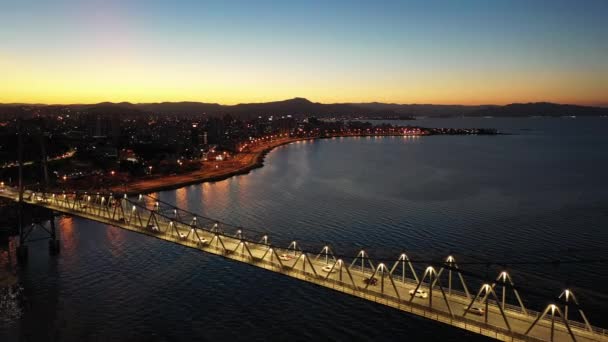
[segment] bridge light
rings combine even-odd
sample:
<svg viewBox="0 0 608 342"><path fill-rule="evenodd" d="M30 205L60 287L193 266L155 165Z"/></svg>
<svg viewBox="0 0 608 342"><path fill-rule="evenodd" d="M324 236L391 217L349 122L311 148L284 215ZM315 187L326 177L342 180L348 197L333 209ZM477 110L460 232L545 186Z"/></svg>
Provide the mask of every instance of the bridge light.
<svg viewBox="0 0 608 342"><path fill-rule="evenodd" d="M569 289L567 289L564 291L566 302L569 298L570 293L571 293Z"/></svg>
<svg viewBox="0 0 608 342"><path fill-rule="evenodd" d="M425 271L425 273L430 273L434 272L434 268L432 266L428 266Z"/></svg>
<svg viewBox="0 0 608 342"><path fill-rule="evenodd" d="M502 271L500 275L500 276L503 280L503 282L506 281L508 275L506 271Z"/></svg>
<svg viewBox="0 0 608 342"><path fill-rule="evenodd" d="M454 263L454 257L450 255L449 255L446 260L446 262L452 263L453 261Z"/></svg>
<svg viewBox="0 0 608 342"><path fill-rule="evenodd" d="M554 314L556 309L556 305L555 304L551 304L550 306L552 314L553 316Z"/></svg>

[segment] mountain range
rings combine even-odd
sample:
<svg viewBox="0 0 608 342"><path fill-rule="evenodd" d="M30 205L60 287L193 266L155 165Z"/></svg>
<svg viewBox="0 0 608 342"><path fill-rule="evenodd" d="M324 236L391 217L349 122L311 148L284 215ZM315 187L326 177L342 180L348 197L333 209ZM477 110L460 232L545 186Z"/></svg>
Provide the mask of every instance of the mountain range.
<svg viewBox="0 0 608 342"><path fill-rule="evenodd" d="M43 115L57 113L67 109L94 114L114 113L135 115L150 113L185 116L206 114L212 116L229 114L241 118L250 118L262 115L291 115L295 117L307 116L328 117L399 118L421 116L439 117L470 116L518 117L527 116L603 116L608 115L608 108L542 102L530 103L516 103L505 105L446 105L424 104L398 104L373 102L369 103L346 103L324 104L310 101L304 98L295 98L287 100L261 103L246 103L234 105L223 105L215 103L187 102L137 103L122 102L118 103L104 102L96 104L49 105L35 104L0 104L0 113L3 117L35 112Z"/></svg>

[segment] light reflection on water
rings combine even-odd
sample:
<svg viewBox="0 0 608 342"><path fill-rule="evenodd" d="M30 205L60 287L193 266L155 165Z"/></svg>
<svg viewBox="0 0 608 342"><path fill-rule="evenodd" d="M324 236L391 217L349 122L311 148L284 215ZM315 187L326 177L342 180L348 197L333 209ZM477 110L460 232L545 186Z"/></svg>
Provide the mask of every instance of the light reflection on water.
<svg viewBox="0 0 608 342"><path fill-rule="evenodd" d="M17 275L16 244L16 239L10 238L9 240L0 242L0 330L16 323L23 314L22 295L23 288L19 285Z"/></svg>
<svg viewBox="0 0 608 342"><path fill-rule="evenodd" d="M157 194L162 199L195 212L242 226L271 231L275 236L320 246L329 240L339 253L353 253L363 246L375 256L395 257L404 249L411 258L443 257L452 252L459 260L516 260L605 256L608 239L608 184L602 180L608 172L608 121L547 119L531 120L448 119L432 126L495 127L517 135L490 137L452 136L409 138L350 138L302 142L280 147L269 154L263 168L221 182L196 185ZM441 340L468 340L474 338L460 331L415 318L399 312L151 238L77 218L63 219L59 223L64 246L61 256L49 259L44 243L32 246L29 267L22 271L22 280L33 306L20 322L22 329L37 327L43 316L52 318L47 328L39 329L41 334L58 333L66 340L99 339L139 339L151 336L159 340L215 339L252 340L276 339L391 340L406 334L412 339ZM557 295L565 285L573 287L593 324L608 326L605 265L519 266L510 269L516 283L526 288L533 284L540 296L523 293L528 305L543 304L547 295ZM494 277L499 270L477 267L476 272Z"/></svg>

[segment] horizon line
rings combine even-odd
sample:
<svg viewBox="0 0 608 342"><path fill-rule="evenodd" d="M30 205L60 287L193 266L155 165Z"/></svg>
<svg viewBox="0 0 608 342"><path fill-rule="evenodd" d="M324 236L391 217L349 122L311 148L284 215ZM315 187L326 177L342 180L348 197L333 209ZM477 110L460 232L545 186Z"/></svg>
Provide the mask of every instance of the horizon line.
<svg viewBox="0 0 608 342"><path fill-rule="evenodd" d="M334 102L326 103L309 100L308 98L295 96L291 98L277 100L254 102L241 102L232 104L215 102L207 102L191 100L165 101L151 102L111 101L107 101L84 103L40 103L18 102L0 102L2 106L18 105L37 106L87 106L105 104L111 104L115 105L126 104L136 105L157 104L163 104L168 103L172 104L185 103L190 103L214 105L225 106L231 106L255 104L262 104L278 102L283 102L293 100L305 100L315 104L330 105L347 105L370 104L380 104L406 106L417 105L448 106L478 107L489 106L497 106L499 107L516 104L538 104L543 103L561 105L570 105L586 107L591 107L608 108L608 103L583 104L564 102L555 102L546 100L538 101L524 101L510 102L502 104L490 103L470 104L450 103L446 104L442 103L408 103L386 102L377 101L357 102Z"/></svg>

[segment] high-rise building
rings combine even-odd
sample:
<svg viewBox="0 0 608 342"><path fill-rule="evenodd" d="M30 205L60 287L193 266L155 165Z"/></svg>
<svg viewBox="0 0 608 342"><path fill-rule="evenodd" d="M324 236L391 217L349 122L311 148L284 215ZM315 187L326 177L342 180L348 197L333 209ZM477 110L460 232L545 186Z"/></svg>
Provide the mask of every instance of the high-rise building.
<svg viewBox="0 0 608 342"><path fill-rule="evenodd" d="M99 139L110 138L113 145L118 145L120 137L120 120L118 115L114 114L95 114L93 115L88 115L85 121L86 128L89 136Z"/></svg>
<svg viewBox="0 0 608 342"><path fill-rule="evenodd" d="M225 130L224 121L218 118L210 118L207 123L208 143L210 144L214 144L218 145L222 143Z"/></svg>

